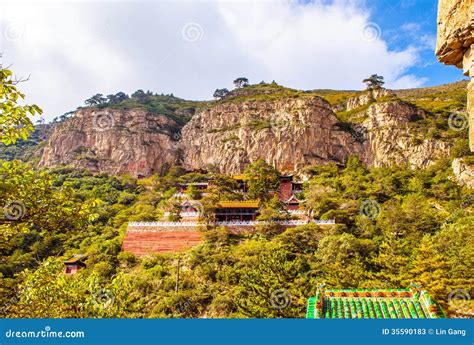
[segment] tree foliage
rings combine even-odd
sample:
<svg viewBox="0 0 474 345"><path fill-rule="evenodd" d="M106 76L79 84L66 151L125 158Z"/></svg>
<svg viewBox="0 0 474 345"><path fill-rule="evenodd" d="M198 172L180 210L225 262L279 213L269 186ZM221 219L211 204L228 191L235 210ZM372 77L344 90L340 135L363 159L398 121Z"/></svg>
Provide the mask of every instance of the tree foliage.
<svg viewBox="0 0 474 345"><path fill-rule="evenodd" d="M247 78L243 77L239 77L234 80L233 83L236 88L240 88L245 87L249 85L249 80Z"/></svg>
<svg viewBox="0 0 474 345"><path fill-rule="evenodd" d="M21 101L25 98L24 94L18 90L17 85L20 81L14 79L12 71L0 66L0 143L4 143L6 145L14 144L18 139L26 140L30 133L34 131L34 127L30 117L33 116L42 114L42 110L36 105L20 105Z"/></svg>
<svg viewBox="0 0 474 345"><path fill-rule="evenodd" d="M216 89L213 95L214 98L217 99L223 99L229 94L229 90L225 88L221 88L223 89Z"/></svg>
<svg viewBox="0 0 474 345"><path fill-rule="evenodd" d="M376 74L374 74L369 77L363 80L364 84L365 82L367 86L367 89L373 89L380 88L385 84L383 75L382 77Z"/></svg>
<svg viewBox="0 0 474 345"><path fill-rule="evenodd" d="M269 191L277 191L279 184L279 178L280 174L276 169L264 161L260 159L251 164L248 165L245 170L245 174L248 179L248 195L249 199L256 199L265 200L269 199L270 195Z"/></svg>
<svg viewBox="0 0 474 345"><path fill-rule="evenodd" d="M86 171L64 167L46 171L36 171L20 163L3 163L0 174L0 200L20 200L28 211L23 222L2 225L1 229L8 240L0 243L0 315L12 317L303 317L308 296L313 296L318 285L324 283L332 288L403 288L417 282L449 313L459 310L460 306L447 300L457 290L472 294L474 258L474 196L471 191L453 183L448 161L422 170L412 170L402 167L366 167L353 157L343 168L332 165L313 167L307 171L312 176L305 186L304 198L314 209L317 218L335 214L340 218L337 225L310 224L287 229L271 227L244 235L237 235L222 227L206 226L203 244L180 254L179 285L176 293L177 254L159 254L139 258L122 251L121 244L128 221L163 219L165 209L173 202L177 183L203 182L208 176L172 168L163 176L155 176L137 181L131 177L111 177L104 174L94 176ZM272 193L275 170L263 162L257 162L248 170L250 181L265 177L255 190L262 192L262 218L270 222L283 216L280 201ZM235 179L215 174L214 181L199 202L210 216L218 200L238 200L246 196L235 191ZM86 267L73 277L63 276L61 260L75 253L87 254ZM370 217L360 210L364 200L378 203Z"/></svg>

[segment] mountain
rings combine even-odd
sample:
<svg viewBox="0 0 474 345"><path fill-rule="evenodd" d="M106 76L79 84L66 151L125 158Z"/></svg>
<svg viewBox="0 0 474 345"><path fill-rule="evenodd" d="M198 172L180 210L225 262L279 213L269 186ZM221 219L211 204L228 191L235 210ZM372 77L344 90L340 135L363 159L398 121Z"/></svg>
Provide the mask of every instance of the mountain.
<svg viewBox="0 0 474 345"><path fill-rule="evenodd" d="M143 176L162 173L174 165L181 165L189 169L205 168L226 173L239 173L249 163L261 158L284 172L294 172L311 165L332 163L344 164L350 155L356 155L369 166L407 165L414 168L424 168L438 159L452 155L458 157L467 153L467 136L465 128L450 127L450 116L465 111L466 81L434 87L392 91L381 89L358 91L315 90L305 91L290 89L274 83L251 85L231 91L224 99L210 102L187 101L173 96L151 96L144 100L129 99L118 104L95 107L79 108L72 117L55 126L47 141L38 146L39 167L51 167L64 164L88 169L92 171Z"/></svg>
<svg viewBox="0 0 474 345"><path fill-rule="evenodd" d="M184 165L190 169L209 165L222 172L229 173L241 172L245 165L258 159L263 159L283 171L291 172L309 165L317 165L332 162L344 164L350 155L356 155L369 166L382 166L406 164L416 168L426 167L440 157L449 155L452 144L447 136L443 137L442 133L429 133L432 117L428 112L384 89L356 93L344 100L338 100L332 106L324 97L331 99L332 94L318 95L318 91L310 92L301 92L275 87L275 93L258 93L259 86L254 86L256 92L245 95L232 95L225 100L196 114L183 129L182 146L184 154Z"/></svg>

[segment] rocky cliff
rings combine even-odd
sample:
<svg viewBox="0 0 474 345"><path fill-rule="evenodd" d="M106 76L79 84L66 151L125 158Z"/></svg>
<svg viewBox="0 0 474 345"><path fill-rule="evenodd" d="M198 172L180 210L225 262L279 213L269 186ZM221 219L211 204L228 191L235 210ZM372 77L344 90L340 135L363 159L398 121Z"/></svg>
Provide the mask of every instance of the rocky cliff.
<svg viewBox="0 0 474 345"><path fill-rule="evenodd" d="M103 110L91 108L84 108L76 112L74 116L57 126L44 149L39 165L49 167L61 164L72 165L76 167L86 168L92 171L116 174L129 173L136 176L147 176L160 171L164 167L175 164L178 157L178 142L180 125L174 120L168 117L153 114L146 110Z"/></svg>
<svg viewBox="0 0 474 345"><path fill-rule="evenodd" d="M468 86L467 116L470 128L469 132L470 146L471 151L474 152L474 83L472 79L474 76L474 4L472 0L439 0L438 9L438 23L436 53L440 62L449 65L453 65L463 69L464 74L471 78L470 82Z"/></svg>
<svg viewBox="0 0 474 345"><path fill-rule="evenodd" d="M345 104L345 109L340 109L343 110L350 111L369 104L374 102L380 98L388 96L393 95L393 92L387 89L383 88L374 88L376 89L371 89L364 93L360 95L352 97L347 100Z"/></svg>
<svg viewBox="0 0 474 345"><path fill-rule="evenodd" d="M225 173L240 173L248 163L262 158L282 171L293 171L308 165L325 163L331 161L343 163L350 154L364 155L364 144L357 142L351 134L337 127L338 121L329 104L320 97L315 96L298 99L283 99L271 101L227 102L203 111L194 116L183 129L182 147L184 154L184 165L189 168L212 166Z"/></svg>
<svg viewBox="0 0 474 345"><path fill-rule="evenodd" d="M376 93L328 91L324 89L324 98L316 91L298 91L268 84L249 86L244 93L234 93L224 100L199 105L199 109L185 119L176 117L176 113L158 114L145 109L82 108L71 118L56 127L44 148L39 165L47 167L63 164L116 174L129 173L135 176L145 176L163 172L171 165L180 164L189 169L207 168L230 174L242 172L246 165L261 158L284 172L293 172L309 165L326 164L330 162L344 164L350 155L356 155L369 166L408 165L414 168L424 168L439 158L449 156L452 146L467 135L462 128L449 129L448 116L453 110L464 108L465 83L456 83L445 86L401 91L399 96L382 89Z"/></svg>
<svg viewBox="0 0 474 345"><path fill-rule="evenodd" d="M184 154L184 165L189 168L212 166L225 173L236 173L242 171L245 165L258 159L263 159L283 171L293 171L308 165L325 164L329 162L344 163L349 155L356 155L369 165L382 166L407 164L416 168L426 167L438 157L449 155L451 145L441 140L418 138L416 127L411 129L410 123L424 117L424 112L411 105L397 100L371 104L363 113L364 121L359 124L341 122L326 101L316 96L308 97L297 99L284 99L276 101L249 102L237 103L227 102L197 114L182 130L183 138L181 143ZM349 99L347 108L353 110L354 104L365 107L367 103L362 101L368 97L362 95L359 100Z"/></svg>
<svg viewBox="0 0 474 345"><path fill-rule="evenodd" d="M372 105L366 110L367 119L362 123L367 132L367 138L368 146L362 158L367 164L375 166L406 165L416 168L423 168L433 163L436 158L447 156L449 155L451 145L447 142L431 138L427 138L423 135L419 135L417 126L411 126L411 124L426 116L424 112L411 105L401 101L389 101Z"/></svg>
<svg viewBox="0 0 474 345"><path fill-rule="evenodd" d="M459 184L470 187L470 188L474 188L474 161L467 158L461 159L463 158L457 158L453 160L452 165L453 172Z"/></svg>

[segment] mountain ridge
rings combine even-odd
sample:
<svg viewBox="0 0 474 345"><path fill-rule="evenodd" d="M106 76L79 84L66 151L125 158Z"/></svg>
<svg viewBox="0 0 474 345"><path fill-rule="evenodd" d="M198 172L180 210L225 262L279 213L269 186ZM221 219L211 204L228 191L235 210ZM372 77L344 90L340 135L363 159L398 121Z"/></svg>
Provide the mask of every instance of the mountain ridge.
<svg viewBox="0 0 474 345"><path fill-rule="evenodd" d="M449 156L452 150L465 152L464 131L454 130L447 125L451 113L465 111L466 80L434 87L390 91L385 89L358 91L316 90L304 91L287 88L275 83L251 85L233 90L223 99L209 102L189 101L169 95L154 95L142 100L130 99L118 104L79 108L72 117L52 126L52 132L38 148L39 167L53 167L59 165L70 165L100 172L146 176L163 173L172 166L181 165L189 169L207 168L225 173L239 173L249 163L261 158L283 171L293 172L307 166L331 163L344 164L350 155L355 155L368 165L380 166L407 164L414 168L424 168L439 158Z"/></svg>

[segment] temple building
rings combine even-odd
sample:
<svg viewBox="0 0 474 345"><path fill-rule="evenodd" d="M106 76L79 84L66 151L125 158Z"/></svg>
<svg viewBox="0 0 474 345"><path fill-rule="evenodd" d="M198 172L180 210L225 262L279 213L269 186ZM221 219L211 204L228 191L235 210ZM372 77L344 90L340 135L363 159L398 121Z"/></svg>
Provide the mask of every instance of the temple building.
<svg viewBox="0 0 474 345"><path fill-rule="evenodd" d="M222 201L218 203L218 206L215 212L216 220L219 221L255 221L259 213L260 201Z"/></svg>
<svg viewBox="0 0 474 345"><path fill-rule="evenodd" d="M86 267L84 260L87 256L84 254L74 254L73 256L68 259L64 261L65 268L64 269L64 273L67 275L72 275L76 274L79 270Z"/></svg>
<svg viewBox="0 0 474 345"><path fill-rule="evenodd" d="M325 289L321 286L314 297L309 298L308 302L306 318L310 319L327 318L395 318L399 319L410 318L437 318L444 317L443 312L436 302L432 300L428 293L417 288L405 289Z"/></svg>
<svg viewBox="0 0 474 345"><path fill-rule="evenodd" d="M280 177L280 181L279 194L280 200L284 201L287 200L297 193L301 193L303 189L302 187L302 183L294 181L292 175L284 175Z"/></svg>
<svg viewBox="0 0 474 345"><path fill-rule="evenodd" d="M248 189L248 182L249 178L245 175L243 174L239 174L241 175L234 175L233 178L237 183L239 187L238 186L238 191L243 193L247 193Z"/></svg>
<svg viewBox="0 0 474 345"><path fill-rule="evenodd" d="M299 210L302 203L302 201L298 199L295 195L292 195L288 200L284 200L283 202L288 210L293 211Z"/></svg>

